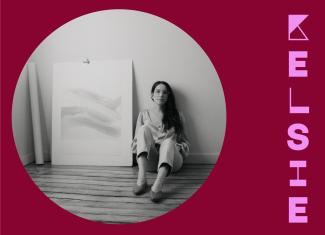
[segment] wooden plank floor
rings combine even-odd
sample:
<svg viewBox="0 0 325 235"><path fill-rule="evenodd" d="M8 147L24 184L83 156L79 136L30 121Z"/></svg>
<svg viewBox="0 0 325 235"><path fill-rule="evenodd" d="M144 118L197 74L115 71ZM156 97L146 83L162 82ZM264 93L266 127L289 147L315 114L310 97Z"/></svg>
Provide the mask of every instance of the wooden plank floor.
<svg viewBox="0 0 325 235"><path fill-rule="evenodd" d="M110 167L88 166L53 166L48 163L44 165L29 164L25 168L41 191L46 194L49 198L63 208L70 212L83 218L104 223L129 223L142 221L157 217L179 206L193 194L207 178L214 165L184 165L181 171L168 177L163 189L165 199L158 204L150 202L150 196L149 191L145 194L140 196L136 196L131 192L136 179L137 173L137 167ZM148 173L148 183L152 185L157 173Z"/></svg>

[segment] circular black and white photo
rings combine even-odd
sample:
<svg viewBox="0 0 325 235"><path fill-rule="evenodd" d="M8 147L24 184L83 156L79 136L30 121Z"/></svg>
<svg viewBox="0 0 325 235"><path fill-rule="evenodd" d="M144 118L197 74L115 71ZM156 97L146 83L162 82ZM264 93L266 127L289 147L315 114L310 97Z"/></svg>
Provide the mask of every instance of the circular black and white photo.
<svg viewBox="0 0 325 235"><path fill-rule="evenodd" d="M216 70L205 52L187 33L173 24L157 16L138 11L128 10L107 10L84 15L65 24L56 30L41 42L26 62L16 86L12 110L12 123L15 142L21 162L35 184L50 200L65 210L82 218L97 222L119 224L140 222L155 218L179 207L196 192L208 177L215 165L221 152L226 126L226 110L225 99L221 83Z"/></svg>

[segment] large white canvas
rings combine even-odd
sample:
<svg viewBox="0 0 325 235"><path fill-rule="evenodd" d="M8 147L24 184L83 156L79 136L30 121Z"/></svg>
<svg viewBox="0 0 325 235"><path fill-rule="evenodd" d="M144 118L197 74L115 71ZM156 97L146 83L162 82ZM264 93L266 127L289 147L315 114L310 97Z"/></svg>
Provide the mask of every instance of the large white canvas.
<svg viewBox="0 0 325 235"><path fill-rule="evenodd" d="M117 166L130 166L132 163L132 154L130 149L130 145L132 140L132 60L113 60L111 61L92 61L89 63L76 62L62 63L55 64L53 70L52 146L52 164L57 165L94 165Z"/></svg>

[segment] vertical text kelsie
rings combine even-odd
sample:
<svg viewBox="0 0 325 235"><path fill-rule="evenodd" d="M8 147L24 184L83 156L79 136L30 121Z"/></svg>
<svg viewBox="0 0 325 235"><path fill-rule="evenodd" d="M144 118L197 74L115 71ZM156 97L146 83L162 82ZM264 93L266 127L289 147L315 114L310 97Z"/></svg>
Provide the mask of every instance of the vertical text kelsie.
<svg viewBox="0 0 325 235"><path fill-rule="evenodd" d="M308 50L298 50L300 51L290 50L298 43L303 43L307 44L309 40L305 33L302 29L300 25L309 15L288 15L288 31L289 49L288 61L289 79L308 79L308 70L306 67L306 63L308 56ZM306 150L309 144L309 139L307 135L309 132L308 127L302 123L292 123L288 128L287 132L288 134L287 144L290 150L295 152ZM288 217L289 223L308 223L308 215L306 211L306 208L308 204L308 196L293 196L290 194L288 203ZM292 168L295 169L296 175L294 178L289 180L289 185L290 189L297 187L307 187L307 179L301 179L299 173L300 168L307 168L307 160L289 160L290 173L292 173ZM293 87L289 87L289 115L308 115L310 111L309 106L298 106L293 104L294 91ZM304 42L296 42L298 41L306 41ZM295 191L290 190L291 193ZM293 35L299 35L294 37Z"/></svg>

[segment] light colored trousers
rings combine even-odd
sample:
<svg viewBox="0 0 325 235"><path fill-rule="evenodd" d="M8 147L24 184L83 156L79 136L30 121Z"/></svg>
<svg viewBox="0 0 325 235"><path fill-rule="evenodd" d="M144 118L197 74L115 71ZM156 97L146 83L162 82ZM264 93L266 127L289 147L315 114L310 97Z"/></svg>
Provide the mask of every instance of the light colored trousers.
<svg viewBox="0 0 325 235"><path fill-rule="evenodd" d="M163 163L168 164L171 168L171 172L175 172L181 169L183 162L183 158L176 146L176 142L172 138L168 138L162 141L160 145L159 152L155 145L155 143L150 127L146 125L142 125L137 131L137 159L140 153L146 152L148 153L147 157L148 161L147 167L147 171L153 171L158 170Z"/></svg>

